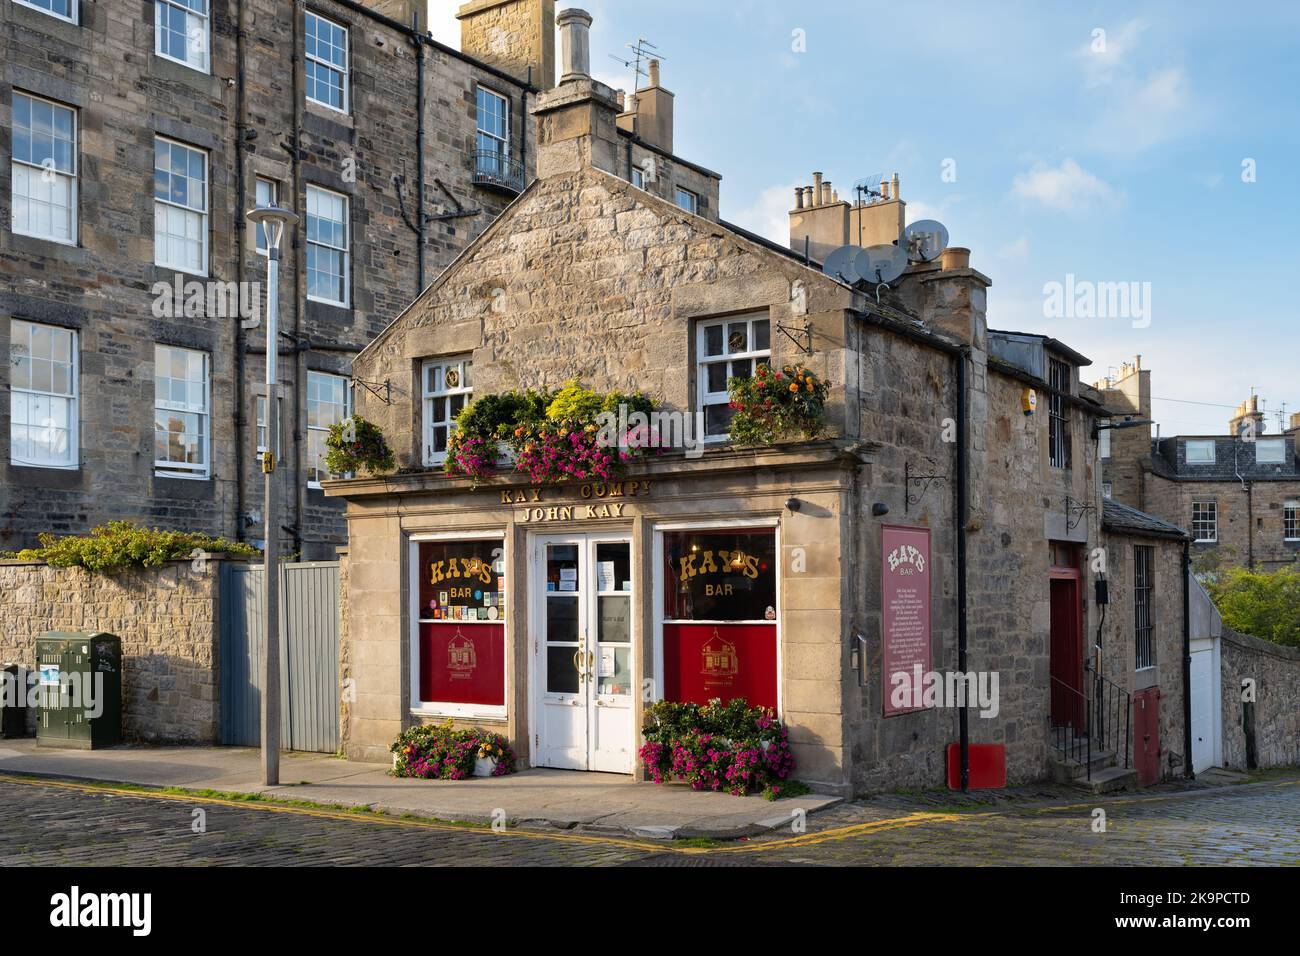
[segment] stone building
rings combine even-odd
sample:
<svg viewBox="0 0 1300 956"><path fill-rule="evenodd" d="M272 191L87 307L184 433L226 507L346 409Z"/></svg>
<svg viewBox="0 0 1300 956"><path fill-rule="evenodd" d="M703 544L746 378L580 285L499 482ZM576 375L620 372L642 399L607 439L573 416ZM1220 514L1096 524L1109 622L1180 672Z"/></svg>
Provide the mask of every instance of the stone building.
<svg viewBox="0 0 1300 956"><path fill-rule="evenodd" d="M343 749L349 756L383 759L397 733L415 722L455 719L507 733L525 764L634 774L642 715L648 700L739 696L776 708L790 729L800 779L837 793L944 783L950 746L967 736L972 752L1003 757L1009 782L1042 779L1086 735L1090 675L1105 674L1122 702L1143 691L1150 697L1145 780L1169 773L1183 751L1181 603L1170 597L1153 604L1152 578L1172 596L1183 559L1180 532L1140 514L1104 514L1093 421L1105 412L1098 393L1079 381L1088 359L1048 336L987 329L985 276L955 247L937 261L917 263L878 296L825 275L804 244L806 205L793 210L791 249L719 221L715 202L684 208L661 180L640 188L627 158L626 101L588 75L585 13L561 13L562 81L530 105L538 122L538 179L355 359L356 375L391 385L391 405L362 393L357 404L383 431L399 462L395 474L326 481L325 492L348 502L342 669L356 693L341 712ZM633 460L620 480L538 484L507 467L481 481L447 474L426 452L429 429L448 428L446 405L529 387L554 389L574 378L599 391L642 391L661 408L702 422L703 441ZM743 446L727 441L727 377L799 362L831 384L823 438ZM997 677L1000 689L982 710L899 698L897 677L913 669ZM904 221L896 185L891 198L853 213L883 235ZM1103 602L1096 582L1142 573Z"/></svg>
<svg viewBox="0 0 1300 956"><path fill-rule="evenodd" d="M1151 438L1151 375L1138 358L1121 366L1116 376L1097 383L1114 425L1124 425L1125 419L1142 424L1101 430L1103 484L1113 499L1134 506L1190 531L1194 552L1200 566L1237 565L1265 571L1296 565L1300 550L1300 457L1297 453L1300 415L1294 414L1277 433L1270 432L1256 395L1239 404L1222 435L1179 435Z"/></svg>
<svg viewBox="0 0 1300 956"><path fill-rule="evenodd" d="M22 548L43 531L76 532L114 517L260 540L262 479L256 459L265 351L261 236L243 216L255 204L275 201L303 217L284 240L280 282L282 434L277 437L285 552L330 558L345 534L340 509L320 492L321 457L328 425L347 416L356 392L383 386L353 379L355 354L483 230L531 178L535 167L532 99L553 83L553 0L477 0L461 8L462 52L437 43L420 28L420 0L310 0L152 0L96 4L87 0L11 0L0 6L0 148L10 173L0 193L0 349L10 357L0 375L0 428L10 448L0 467L0 548Z"/></svg>

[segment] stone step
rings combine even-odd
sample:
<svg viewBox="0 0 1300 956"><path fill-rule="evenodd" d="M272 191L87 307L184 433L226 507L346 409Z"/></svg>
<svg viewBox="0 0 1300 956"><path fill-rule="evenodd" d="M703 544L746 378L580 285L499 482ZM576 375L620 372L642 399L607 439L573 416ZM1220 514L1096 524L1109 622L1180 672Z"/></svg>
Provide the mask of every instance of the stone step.
<svg viewBox="0 0 1300 956"><path fill-rule="evenodd" d="M1079 758L1076 760L1058 751L1052 753L1052 776L1057 783L1072 783L1083 779L1086 775L1087 766L1090 765L1094 777L1098 771L1114 767L1117 761L1115 752L1111 750L1092 752L1090 762L1086 752L1080 753Z"/></svg>
<svg viewBox="0 0 1300 956"><path fill-rule="evenodd" d="M1137 772L1135 768L1110 767L1102 770L1094 770L1090 779L1081 779L1074 781L1074 786L1094 794L1099 794L1115 792L1123 790L1138 790Z"/></svg>

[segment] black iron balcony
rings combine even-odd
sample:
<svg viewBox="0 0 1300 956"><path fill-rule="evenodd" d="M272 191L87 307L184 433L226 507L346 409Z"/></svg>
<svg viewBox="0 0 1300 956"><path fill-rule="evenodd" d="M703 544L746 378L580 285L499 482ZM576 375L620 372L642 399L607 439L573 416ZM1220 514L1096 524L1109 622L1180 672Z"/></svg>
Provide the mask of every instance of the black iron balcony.
<svg viewBox="0 0 1300 956"><path fill-rule="evenodd" d="M479 150L474 153L473 168L473 183L477 185L514 195L520 194L525 186L523 165L518 161L500 152L491 150Z"/></svg>

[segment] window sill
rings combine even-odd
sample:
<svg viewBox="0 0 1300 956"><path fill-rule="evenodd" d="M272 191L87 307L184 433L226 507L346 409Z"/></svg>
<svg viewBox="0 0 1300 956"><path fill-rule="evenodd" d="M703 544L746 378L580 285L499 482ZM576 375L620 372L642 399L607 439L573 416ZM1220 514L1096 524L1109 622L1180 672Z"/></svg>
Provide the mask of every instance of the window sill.
<svg viewBox="0 0 1300 956"><path fill-rule="evenodd" d="M210 63L206 63L201 67L159 51L155 48L155 55L159 60L178 65L192 71L196 74L204 76L211 76Z"/></svg>
<svg viewBox="0 0 1300 956"><path fill-rule="evenodd" d="M471 719L505 722L508 718L505 706L497 708L472 705L442 704L422 704L410 708L409 712L411 716L420 717Z"/></svg>
<svg viewBox="0 0 1300 956"><path fill-rule="evenodd" d="M74 240L67 240L55 238L55 237L23 232L14 228L11 233L16 236L53 244L69 248L79 248L79 243Z"/></svg>
<svg viewBox="0 0 1300 956"><path fill-rule="evenodd" d="M211 480L211 476L207 474L193 474L165 471L155 469L154 476L158 478L172 479L188 481L207 481Z"/></svg>
<svg viewBox="0 0 1300 956"><path fill-rule="evenodd" d="M183 276L187 276L202 281L207 281L211 277L209 271L199 272L194 272L184 267L161 263L154 261L154 267L162 272Z"/></svg>

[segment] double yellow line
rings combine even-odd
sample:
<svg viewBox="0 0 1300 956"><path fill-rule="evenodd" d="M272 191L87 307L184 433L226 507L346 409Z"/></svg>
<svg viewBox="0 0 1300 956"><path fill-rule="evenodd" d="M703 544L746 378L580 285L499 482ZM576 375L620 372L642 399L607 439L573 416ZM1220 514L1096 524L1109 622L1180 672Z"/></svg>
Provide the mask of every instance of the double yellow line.
<svg viewBox="0 0 1300 956"><path fill-rule="evenodd" d="M498 831L479 826L460 826L434 821L396 817L374 812L362 813L286 805L258 800L247 801L152 790L141 790L54 779L0 774L0 782L37 787L55 788L90 794L106 794L169 801L190 805L197 804L300 815L318 819L401 827L490 838L504 837L688 855L736 853L752 853L813 845L852 838L856 836L938 822L948 822L985 814L916 812L908 815L777 838L731 843L718 847L675 846L673 841L649 841L610 836L531 830L515 828Z"/></svg>

